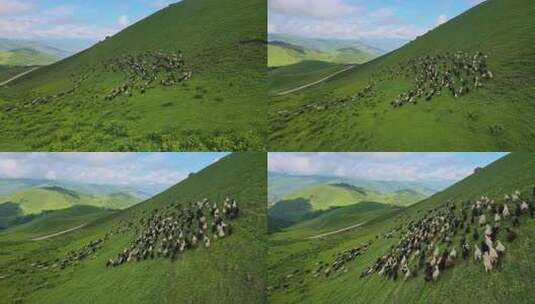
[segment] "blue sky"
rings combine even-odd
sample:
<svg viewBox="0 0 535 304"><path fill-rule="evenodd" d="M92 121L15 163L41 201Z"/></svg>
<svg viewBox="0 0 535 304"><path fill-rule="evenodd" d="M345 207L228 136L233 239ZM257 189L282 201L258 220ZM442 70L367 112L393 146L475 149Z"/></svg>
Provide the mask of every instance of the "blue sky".
<svg viewBox="0 0 535 304"><path fill-rule="evenodd" d="M359 178L374 180L417 181L447 181L451 182L460 180L472 173L476 167L483 167L507 154L505 153L269 153L268 160L268 166L270 171L283 173L303 175L322 175Z"/></svg>
<svg viewBox="0 0 535 304"><path fill-rule="evenodd" d="M93 0L89 1L85 0L0 0L0 38L57 39L80 39L96 41L103 39L106 35L110 35L137 21L178 0Z"/></svg>
<svg viewBox="0 0 535 304"><path fill-rule="evenodd" d="M269 8L268 29L270 33L283 33L310 37L373 40L389 39L396 40L411 40L444 22L458 15L483 1L479 0L435 0L431 1L425 0L376 0L372 1L366 0L268 0Z"/></svg>
<svg viewBox="0 0 535 304"><path fill-rule="evenodd" d="M150 185L161 189L169 187L184 179L192 172L196 172L222 158L227 153L0 153L0 178L28 178L61 180L88 183L128 185L136 187Z"/></svg>

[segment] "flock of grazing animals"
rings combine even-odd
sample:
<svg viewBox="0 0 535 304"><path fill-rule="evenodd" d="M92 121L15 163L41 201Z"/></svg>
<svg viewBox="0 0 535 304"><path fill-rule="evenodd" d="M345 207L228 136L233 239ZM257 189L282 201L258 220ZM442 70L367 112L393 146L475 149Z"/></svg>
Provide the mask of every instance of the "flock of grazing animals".
<svg viewBox="0 0 535 304"><path fill-rule="evenodd" d="M168 86L174 86L192 78L192 71L187 68L182 52L166 52L162 50L156 51L149 51L135 55L128 54L118 58L111 59L102 64L105 71L116 73L121 72L126 73L126 81L122 84L112 90L109 94L105 95L104 100L110 101L119 96L131 97L136 90L143 94L149 89L157 85ZM26 108L46 104L73 94L89 78L90 74L97 71L96 66L84 68L78 75L74 73L70 75L72 79L73 83L71 88L59 92L55 94L35 97L29 101L5 106L3 110L7 112L22 108ZM89 96L89 98L96 99L98 96Z"/></svg>
<svg viewBox="0 0 535 304"><path fill-rule="evenodd" d="M127 78L125 82L119 86L113 89L110 93L105 96L105 100L110 101L121 95L131 97L136 90L143 94L155 84L165 86L170 86L177 85L192 78L192 71L187 69L182 52L175 53L171 52L167 53L162 50L158 51L149 51L135 55L129 54L119 58L115 58L110 60L104 64L104 70L114 72L125 72Z"/></svg>
<svg viewBox="0 0 535 304"><path fill-rule="evenodd" d="M222 210L215 202L211 203L206 199L183 206L175 202L161 210L155 209L152 213L141 216L138 222L121 220L118 226L106 233L104 237L92 240L80 249L69 251L65 257L56 259L52 261L40 261L34 262L30 266L41 270L54 269L63 269L69 266L75 266L88 257L94 257L96 252L103 247L112 236L132 232L139 236L132 241L130 246L126 248L114 258L110 259L105 266L117 266L134 260L139 261L160 256L174 259L178 254L201 245L205 247L210 247L211 242L229 236L232 232L232 224L225 222L236 219L239 215L240 210L237 201L227 197L222 204Z"/></svg>
<svg viewBox="0 0 535 304"><path fill-rule="evenodd" d="M199 246L210 247L212 241L224 238L232 234L232 225L224 220L231 221L239 216L239 208L236 201L227 197L223 202L222 209L215 203L211 203L206 199L192 203L184 207L176 203L163 210L154 210L148 218L140 218L139 225L135 227L137 237L127 247L114 258L110 259L106 265L114 267L130 261L142 261L149 258L162 257L173 259L185 251Z"/></svg>
<svg viewBox="0 0 535 304"><path fill-rule="evenodd" d="M513 229L519 225L521 217L525 215L535 218L535 208L534 201L528 202L522 198L520 192L516 191L510 195L506 195L503 202L500 203L483 195L479 200L456 204L450 201L444 206L427 211L426 215L419 221L410 221L399 243L391 248L390 252L377 259L375 263L362 273L360 277L366 277L371 274L376 273L381 276L396 280L400 273L407 279L417 276L419 272L423 267L426 281L436 281L442 272L455 266L461 256L466 262L472 255L476 263L483 261L483 267L487 273L500 266L506 251L503 237L510 243L516 238L516 233ZM458 238L458 248L455 244Z"/></svg>
<svg viewBox="0 0 535 304"><path fill-rule="evenodd" d="M479 88L483 86L483 81L494 78L493 74L488 68L486 60L488 56L479 51L473 55L462 52L456 53L448 53L431 56L431 55L424 56L414 60L409 60L408 64L399 65L397 69L391 73L408 77L414 77L415 87L406 92L399 95L391 104L395 107L400 107L406 104L415 104L419 98L424 98L429 102L433 97L441 94L442 90L447 90L456 98L468 94L471 90Z"/></svg>
<svg viewBox="0 0 535 304"><path fill-rule="evenodd" d="M463 96L475 89L483 87L483 82L495 77L489 69L487 63L488 56L479 51L472 55L458 50L458 52L423 56L416 59L412 59L405 63L401 63L391 68L386 68L372 74L366 86L351 96L337 97L333 99L308 103L292 111L284 110L277 112L278 115L287 120L305 113L313 111L323 111L357 102L372 107L376 106L372 99L377 95L376 85L386 80L393 80L399 77L414 79L414 88L400 94L391 104L394 108L409 104L416 104L418 99L423 98L428 101L434 97L440 95L443 90L447 90L456 98Z"/></svg>
<svg viewBox="0 0 535 304"><path fill-rule="evenodd" d="M360 246L348 249L338 254L337 255L332 263L328 263L318 262L319 266L314 272L313 275L315 277L319 277L322 272L325 276L329 276L331 272L347 272L347 267L346 269L345 264L354 260L359 256L365 253L368 249L371 244L371 242Z"/></svg>

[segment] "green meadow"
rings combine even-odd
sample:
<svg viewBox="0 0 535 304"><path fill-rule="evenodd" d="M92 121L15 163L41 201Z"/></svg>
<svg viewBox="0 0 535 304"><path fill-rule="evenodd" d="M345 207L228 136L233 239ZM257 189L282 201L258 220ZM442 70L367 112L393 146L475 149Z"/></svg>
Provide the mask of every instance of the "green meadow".
<svg viewBox="0 0 535 304"><path fill-rule="evenodd" d="M512 153L446 189L416 204L406 207L393 207L385 204L364 202L332 210L316 218L300 222L270 235L269 240L270 247L268 268L270 303L531 303L533 298L532 283L535 271L532 256L535 244L532 234L535 228L535 220L526 215L521 216L520 227L514 228L518 238L511 242L505 241L506 252L501 267L487 274L481 263L475 264L472 256L465 262L458 256L454 267L442 273L436 282L425 282L422 270L415 278L390 280L375 274L361 279L360 274L398 243L407 224L418 220L429 210L445 205L448 200L460 201L478 199L482 194L501 202L505 193L511 193L517 189L523 192L523 196L532 199L531 195L534 184L535 155L526 153ZM334 272L329 276L321 275L313 277L319 262L331 263L339 252L371 242L368 250L346 265L347 271ZM355 228L313 239L308 238L321 234L335 231L359 223L363 224ZM498 235L498 239L505 240L506 233L503 228ZM511 221L503 222L502 227L511 227ZM393 234L391 238L383 237L389 233ZM457 235L454 244L462 237Z"/></svg>
<svg viewBox="0 0 535 304"><path fill-rule="evenodd" d="M149 151L216 150L223 151L264 150L267 133L265 84L266 38L266 8L263 1L214 0L185 0L161 10L86 50L64 60L39 69L0 88L0 119L3 123L0 135L3 139L0 148L5 151ZM183 54L184 64L192 74L191 79L167 86L159 84L159 80L148 87L144 93L122 94L112 100L105 100L105 96L126 81L122 71L111 71L109 66L128 56L134 56L151 51L169 54ZM31 104L44 97L47 101Z"/></svg>
<svg viewBox="0 0 535 304"><path fill-rule="evenodd" d="M38 220L0 232L0 303L265 303L267 242L266 237L266 157L264 153L243 153L230 155L165 191L146 201L122 211L100 211L95 207L75 207L52 213ZM175 203L184 204L205 198L219 202L228 196L235 198L240 206L240 216L232 222L234 233L221 241L215 241L210 248L200 247L183 253L175 261L159 258L125 264L120 267L108 268L106 262L122 250L135 236L133 231L113 234L95 254L63 269L48 267L31 267L32 264L64 257L71 250L78 250L87 244L124 225L126 221L137 221L143 213ZM85 227L36 242L30 239L80 224L87 223Z"/></svg>
<svg viewBox="0 0 535 304"><path fill-rule="evenodd" d="M269 97L269 149L277 151L515 151L531 151L535 145L535 133L531 123L535 118L535 110L533 106L535 54L533 42L535 38L534 7L529 0L488 0L411 42L397 50L330 79L323 83L289 95ZM494 75L493 79L485 80L483 86L457 98L445 91L428 101L423 98L416 103L397 108L391 105L398 95L407 91L413 85L414 77L392 74L391 70L401 66L409 66L410 60L418 62L422 56L454 53L459 51L472 55L481 52L487 55L488 67ZM360 92L369 85L373 78L374 85L368 95L344 102ZM279 81L276 75L270 82L275 84Z"/></svg>

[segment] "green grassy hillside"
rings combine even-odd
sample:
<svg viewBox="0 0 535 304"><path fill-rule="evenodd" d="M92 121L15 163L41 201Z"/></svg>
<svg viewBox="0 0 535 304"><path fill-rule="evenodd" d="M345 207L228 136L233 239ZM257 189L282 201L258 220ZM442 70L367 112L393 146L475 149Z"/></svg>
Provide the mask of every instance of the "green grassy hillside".
<svg viewBox="0 0 535 304"><path fill-rule="evenodd" d="M447 187L449 183L440 181L434 182L390 181L372 180L360 178L351 178L332 176L311 175L307 176L286 174L273 172L268 172L268 204L271 205L284 198L291 193L307 188L323 184L345 183L368 189L375 192L381 192L386 193L406 190L411 189L426 196L436 193L437 191Z"/></svg>
<svg viewBox="0 0 535 304"><path fill-rule="evenodd" d="M40 179L20 178L0 178L0 197L9 195L15 192L19 192L33 188L58 187L95 196L105 196L117 193L126 193L141 199L146 199L157 193L157 190L144 192L134 187L109 184L93 184L76 182L72 181Z"/></svg>
<svg viewBox="0 0 535 304"><path fill-rule="evenodd" d="M126 210L101 218L85 227L69 233L42 241L30 241L6 234L0 235L0 274L2 278L0 303L22 302L27 303L223 303L265 303L266 273L265 261L267 253L266 226L266 170L267 162L265 153L245 153L230 155L149 200ZM145 214L177 203L182 206L204 198L220 203L227 196L235 198L240 206L240 216L232 222L233 234L222 240L214 241L210 248L198 248L186 251L175 260L160 258L127 264L113 268L106 268L106 262L124 248L137 235L131 230L123 230L131 220L136 226L139 219ZM43 269L30 267L32 263L52 260L63 257L71 250L78 250L93 240L104 237L105 233L123 231L111 235L96 253L74 265L61 270L54 268Z"/></svg>
<svg viewBox="0 0 535 304"><path fill-rule="evenodd" d="M404 190L387 193L378 192L366 189L362 187L358 187L343 183L331 184L321 185L304 189L290 194L285 199L290 200L300 198L307 199L315 210L322 210L327 209L333 206L343 206L353 204L362 201L372 201L381 202L394 205L409 205L417 202L425 198L425 196L415 191Z"/></svg>
<svg viewBox="0 0 535 304"><path fill-rule="evenodd" d="M398 243L407 224L419 220L429 210L445 205L449 199L459 203L486 195L502 203L504 195L517 189L522 191L524 198L534 199L531 195L535 182L535 154L523 153L513 153L501 159L443 191L417 204L382 214L367 220L366 212L341 208L339 216L325 214L321 222L317 219L301 223L285 231L270 236L269 279L272 303L323 303L327 302L344 303L532 303L533 291L530 284L534 278L535 268L531 254L535 248L535 239L531 236L535 230L535 220L527 215L521 217L519 227L512 228L518 233L515 241L506 241L506 233L503 228L497 237L506 245L506 253L500 267L490 273L486 273L481 263L475 264L471 255L467 262L458 257L454 267L442 273L435 283L424 282L424 275L421 270L417 277L404 280L401 275L395 282L374 274L361 279L360 274ZM366 243L371 243L369 249L345 265L346 271L333 272L330 276L320 275L314 278L314 273L320 262L332 262L336 255L348 249L358 247ZM342 214L347 217L367 222L364 226L320 239L307 240L302 237L313 233L313 227L322 224L321 229L328 231L337 226ZM511 226L511 220L502 222L502 228ZM457 245L461 235L456 235L453 244Z"/></svg>
<svg viewBox="0 0 535 304"><path fill-rule="evenodd" d="M271 95L298 87L321 79L343 69L345 65L320 61L313 61L308 60L293 64L271 69L268 73L268 93Z"/></svg>
<svg viewBox="0 0 535 304"><path fill-rule="evenodd" d="M427 196L414 190L399 190L391 192L380 192L357 186L345 183L328 183L304 188L291 193L270 206L268 215L269 231L272 232L291 226L303 221L318 217L328 217L332 210L338 210L339 207L349 206L364 202L380 202L384 204L396 206L406 206L419 202Z"/></svg>
<svg viewBox="0 0 535 304"><path fill-rule="evenodd" d="M0 118L3 122L1 150L40 150L82 151L155 150L261 150L265 149L266 123L266 88L265 84L266 60L266 1L212 0L184 0L146 18L111 37L80 53L21 78L5 87L0 88Z"/></svg>
<svg viewBox="0 0 535 304"><path fill-rule="evenodd" d="M535 88L529 84L534 82L535 53L532 41L535 40L535 23L532 17L535 13L535 8L529 0L488 0L397 50L319 85L291 95L271 98L269 113L271 150L338 151L368 150L373 151L488 151L534 150L535 136L531 123L535 117L535 110L532 105ZM407 93L416 88L415 76L424 70L417 65L434 62L440 66L457 52L471 58L480 51L487 56L486 65L493 75L492 79L479 77L482 87L475 88L474 76L469 76L466 90L457 98L447 89L438 84L443 89L432 94L430 88L425 89L426 94L398 108L391 105L402 93ZM461 79L456 77L455 90L460 90Z"/></svg>
<svg viewBox="0 0 535 304"><path fill-rule="evenodd" d="M116 213L119 211L103 208L84 205L77 205L64 209L47 211L38 215L34 215L30 221L13 226L5 230L0 231L0 238L19 239L29 239L48 235L69 229L80 225L89 223L103 217Z"/></svg>
<svg viewBox="0 0 535 304"><path fill-rule="evenodd" d="M45 65L50 64L56 62L59 58L49 54L45 53L29 48L23 48L6 51L0 51L0 65L25 66L41 65Z"/></svg>
<svg viewBox="0 0 535 304"><path fill-rule="evenodd" d="M0 82L6 81L17 75L22 73L34 67L32 66L18 66L4 65L0 65Z"/></svg>
<svg viewBox="0 0 535 304"><path fill-rule="evenodd" d="M31 214L36 214L46 210L52 210L68 208L74 205L86 205L98 207L103 207L113 209L125 209L139 202L139 198L130 195L126 193L116 193L106 196L93 196L54 186L55 187L34 188L19 192L14 193L6 197L1 199L1 201L8 201L19 205L24 215Z"/></svg>

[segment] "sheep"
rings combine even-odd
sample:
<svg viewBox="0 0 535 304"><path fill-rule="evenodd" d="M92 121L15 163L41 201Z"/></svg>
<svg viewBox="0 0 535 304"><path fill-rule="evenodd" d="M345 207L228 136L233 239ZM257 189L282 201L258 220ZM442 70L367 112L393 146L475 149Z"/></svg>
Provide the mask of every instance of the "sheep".
<svg viewBox="0 0 535 304"><path fill-rule="evenodd" d="M529 206L526 201L523 201L521 204L520 208L522 213L528 212L529 208Z"/></svg>
<svg viewBox="0 0 535 304"><path fill-rule="evenodd" d="M483 256L483 262L485 269L486 272L492 271L493 267L489 254L485 253Z"/></svg>
<svg viewBox="0 0 535 304"><path fill-rule="evenodd" d="M496 265L496 263L498 259L498 254L496 250L492 247L489 247L489 254L490 260L493 265Z"/></svg>
<svg viewBox="0 0 535 304"><path fill-rule="evenodd" d="M485 241L486 245L490 248L489 249L493 247L493 243L490 237L489 236L485 236Z"/></svg>
<svg viewBox="0 0 535 304"><path fill-rule="evenodd" d="M479 219L479 225L482 226L486 224L486 218L484 214L482 214Z"/></svg>
<svg viewBox="0 0 535 304"><path fill-rule="evenodd" d="M501 242L502 241L498 240L496 242L496 249L497 253L501 256L505 252L506 248L505 247Z"/></svg>
<svg viewBox="0 0 535 304"><path fill-rule="evenodd" d="M504 204L504 208L502 214L502 215L504 219L510 216L510 214L507 204Z"/></svg>
<svg viewBox="0 0 535 304"><path fill-rule="evenodd" d="M482 257L482 254L480 248L476 245L475 244L474 258L476 262L480 261Z"/></svg>
<svg viewBox="0 0 535 304"><path fill-rule="evenodd" d="M433 277L433 281L436 281L437 280L440 273L438 266L435 266L435 269L432 276Z"/></svg>
<svg viewBox="0 0 535 304"><path fill-rule="evenodd" d="M488 236L492 234L492 230L491 226L487 224L485 230L485 236Z"/></svg>

